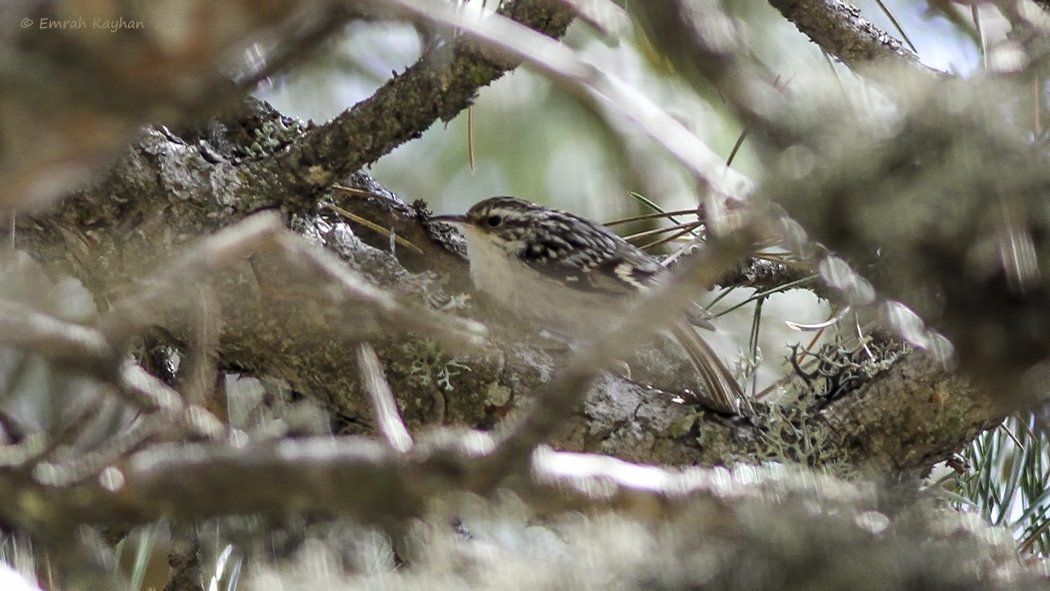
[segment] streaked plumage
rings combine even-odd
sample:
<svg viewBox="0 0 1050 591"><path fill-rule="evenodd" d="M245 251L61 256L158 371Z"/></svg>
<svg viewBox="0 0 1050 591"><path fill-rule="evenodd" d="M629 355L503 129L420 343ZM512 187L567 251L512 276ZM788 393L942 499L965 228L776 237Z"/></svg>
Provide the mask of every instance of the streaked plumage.
<svg viewBox="0 0 1050 591"><path fill-rule="evenodd" d="M516 314L548 324L555 330L585 331L608 322L632 296L644 291L664 276L665 270L655 259L599 224L576 215L511 197L493 197L475 204L462 216L435 216L433 220L457 223L464 231L468 244L472 279L476 287ZM722 412L738 413L742 392L732 375L710 347L683 317L671 327L672 333L688 354L699 372L713 408Z"/></svg>

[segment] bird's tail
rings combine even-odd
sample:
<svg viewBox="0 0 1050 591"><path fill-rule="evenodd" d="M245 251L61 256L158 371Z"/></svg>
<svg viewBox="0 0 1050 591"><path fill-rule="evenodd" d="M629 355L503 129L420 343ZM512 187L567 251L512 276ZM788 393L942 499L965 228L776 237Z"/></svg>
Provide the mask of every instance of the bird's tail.
<svg viewBox="0 0 1050 591"><path fill-rule="evenodd" d="M675 337L686 352L700 376L704 389L702 401L713 411L729 414L739 414L744 398L743 390L730 371L707 342L683 319L672 324L671 329Z"/></svg>

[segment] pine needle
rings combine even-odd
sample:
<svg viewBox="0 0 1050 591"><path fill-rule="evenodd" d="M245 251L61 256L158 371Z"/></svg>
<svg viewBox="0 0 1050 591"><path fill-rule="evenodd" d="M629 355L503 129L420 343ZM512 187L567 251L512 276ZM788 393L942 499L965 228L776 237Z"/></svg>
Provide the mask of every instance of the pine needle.
<svg viewBox="0 0 1050 591"><path fill-rule="evenodd" d="M392 237L399 244L421 255L425 253L421 249L406 239L396 235L396 234L380 225L370 221L347 210L333 204L329 204L328 207L345 217L370 229L379 233L388 238Z"/></svg>

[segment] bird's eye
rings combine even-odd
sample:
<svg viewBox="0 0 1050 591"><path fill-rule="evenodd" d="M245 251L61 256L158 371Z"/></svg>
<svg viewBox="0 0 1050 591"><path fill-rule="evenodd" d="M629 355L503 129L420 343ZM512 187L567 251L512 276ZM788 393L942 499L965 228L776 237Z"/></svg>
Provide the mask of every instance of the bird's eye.
<svg viewBox="0 0 1050 591"><path fill-rule="evenodd" d="M486 224L490 227L494 228L499 226L503 221L501 216L497 215L490 215L486 220Z"/></svg>

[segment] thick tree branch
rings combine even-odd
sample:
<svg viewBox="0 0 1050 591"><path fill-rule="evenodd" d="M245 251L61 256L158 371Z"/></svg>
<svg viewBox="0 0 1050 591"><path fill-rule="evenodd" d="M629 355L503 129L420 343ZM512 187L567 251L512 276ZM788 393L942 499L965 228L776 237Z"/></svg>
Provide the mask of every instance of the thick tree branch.
<svg viewBox="0 0 1050 591"><path fill-rule="evenodd" d="M861 16L860 11L855 7L839 0L770 0L770 4L776 8L803 33L826 52L838 58L849 67L856 69L867 67L873 63L885 61L921 68L917 56L894 37L879 29Z"/></svg>
<svg viewBox="0 0 1050 591"><path fill-rule="evenodd" d="M307 133L289 150L274 157L272 169L300 175L297 185L308 192L325 186L375 161L402 143L418 137L436 121L449 121L472 103L478 91L518 65L519 61L487 52L468 37L462 37L428 52L417 63L393 78L371 96L329 123ZM562 37L575 14L569 6L556 0L512 0L502 4L497 13L554 38Z"/></svg>

